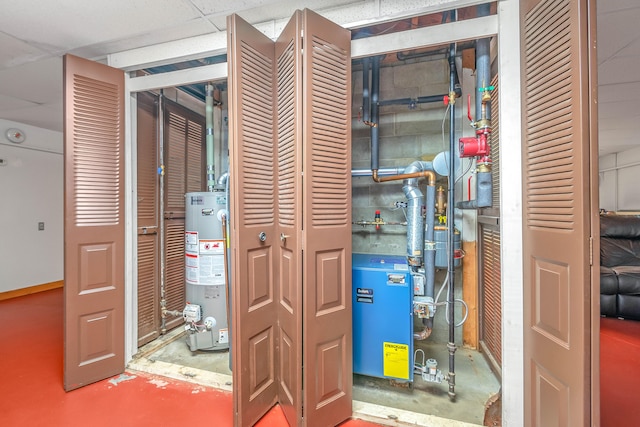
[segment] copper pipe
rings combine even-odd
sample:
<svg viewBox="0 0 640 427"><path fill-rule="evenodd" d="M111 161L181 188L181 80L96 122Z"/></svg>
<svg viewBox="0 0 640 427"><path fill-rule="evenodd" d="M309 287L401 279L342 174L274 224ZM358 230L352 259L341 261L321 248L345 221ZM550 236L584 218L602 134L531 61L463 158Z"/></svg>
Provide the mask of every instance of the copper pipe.
<svg viewBox="0 0 640 427"><path fill-rule="evenodd" d="M378 176L378 170L374 169L372 172L372 177L375 182L384 182L400 180L427 177L427 184L431 186L435 186L436 178L435 172L426 170L417 172L395 175L382 177Z"/></svg>

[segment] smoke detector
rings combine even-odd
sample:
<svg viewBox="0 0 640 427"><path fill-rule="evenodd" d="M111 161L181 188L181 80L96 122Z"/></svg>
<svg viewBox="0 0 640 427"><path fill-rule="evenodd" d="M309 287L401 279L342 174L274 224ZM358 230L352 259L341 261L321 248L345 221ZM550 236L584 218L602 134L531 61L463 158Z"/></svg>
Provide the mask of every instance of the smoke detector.
<svg viewBox="0 0 640 427"><path fill-rule="evenodd" d="M26 134L22 130L15 128L10 128L6 131L5 135L7 139L11 142L16 143L20 143L24 142L26 138Z"/></svg>

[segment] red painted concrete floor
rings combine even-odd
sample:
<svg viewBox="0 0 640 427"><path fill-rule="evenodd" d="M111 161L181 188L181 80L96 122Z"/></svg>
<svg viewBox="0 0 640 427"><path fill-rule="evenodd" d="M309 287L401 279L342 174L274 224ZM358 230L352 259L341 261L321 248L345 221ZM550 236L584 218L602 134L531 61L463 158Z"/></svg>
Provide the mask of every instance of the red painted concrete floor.
<svg viewBox="0 0 640 427"><path fill-rule="evenodd" d="M232 394L215 389L147 374L126 372L121 376L99 382L68 393L63 390L63 301L61 288L0 302L0 427L25 426L31 427L42 426L53 427L98 426L206 426L221 427L232 426ZM280 407L276 406L258 423L257 427L271 427L288 426ZM367 427L376 425L360 420L349 420L340 427Z"/></svg>

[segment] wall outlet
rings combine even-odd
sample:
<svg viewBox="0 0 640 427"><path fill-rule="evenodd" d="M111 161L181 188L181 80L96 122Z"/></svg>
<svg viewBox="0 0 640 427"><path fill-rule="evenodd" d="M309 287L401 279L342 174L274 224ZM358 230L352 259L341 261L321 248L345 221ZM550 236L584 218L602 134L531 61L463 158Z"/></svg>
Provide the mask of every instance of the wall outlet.
<svg viewBox="0 0 640 427"><path fill-rule="evenodd" d="M45 223L43 222L38 222L38 231L43 231L45 228Z"/></svg>
<svg viewBox="0 0 640 427"><path fill-rule="evenodd" d="M8 162L7 161L6 159L2 158L0 158L0 166L6 166Z"/></svg>

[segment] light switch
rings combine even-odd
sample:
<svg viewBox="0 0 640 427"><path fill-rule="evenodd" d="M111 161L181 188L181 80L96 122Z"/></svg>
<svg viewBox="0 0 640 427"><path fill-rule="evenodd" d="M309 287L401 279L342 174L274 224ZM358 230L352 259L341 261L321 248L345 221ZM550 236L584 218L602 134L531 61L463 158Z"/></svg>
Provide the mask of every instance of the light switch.
<svg viewBox="0 0 640 427"><path fill-rule="evenodd" d="M43 231L45 228L45 223L43 222L38 222L38 229L39 231Z"/></svg>

